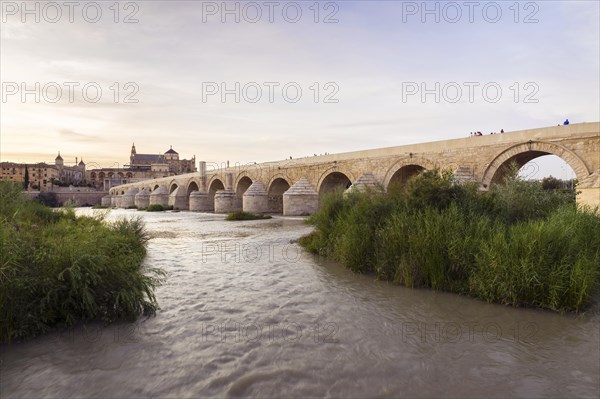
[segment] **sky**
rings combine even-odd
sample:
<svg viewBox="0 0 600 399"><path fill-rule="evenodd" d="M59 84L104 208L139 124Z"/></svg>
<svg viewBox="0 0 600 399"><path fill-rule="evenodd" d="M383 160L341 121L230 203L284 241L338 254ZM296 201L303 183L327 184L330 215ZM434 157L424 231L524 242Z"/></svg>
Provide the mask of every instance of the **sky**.
<svg viewBox="0 0 600 399"><path fill-rule="evenodd" d="M59 150L67 163L83 158L90 165L107 167L126 164L133 141L139 153L163 153L172 146L182 157L219 163L262 162L325 153L334 153L464 137L473 131L508 131L557 125L567 118L573 123L600 121L600 20L599 1L564 1L430 2L393 1L271 2L153 1L41 2L1 1L2 17L0 28L0 79L3 85L0 106L0 161L31 162L52 162ZM555 159L537 158L538 168L561 178L573 175L569 167Z"/></svg>

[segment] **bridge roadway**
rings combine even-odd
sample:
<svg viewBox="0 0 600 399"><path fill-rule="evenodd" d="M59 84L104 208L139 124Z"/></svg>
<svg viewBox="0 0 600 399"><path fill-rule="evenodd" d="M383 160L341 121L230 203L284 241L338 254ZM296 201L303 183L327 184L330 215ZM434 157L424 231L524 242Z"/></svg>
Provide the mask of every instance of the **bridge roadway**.
<svg viewBox="0 0 600 399"><path fill-rule="evenodd" d="M514 162L520 167L538 157L551 154L560 157L570 165L577 177L578 203L594 206L600 206L600 122L594 122L509 132L505 133L335 154L221 168L213 168L205 162L199 162L199 172L114 186L102 200L102 204L126 208L133 205L144 208L150 204L171 205L176 209L196 211L224 213L237 210L265 213L282 213L286 215L304 215L312 213L318 208L320 196L339 187L357 189L376 187L386 190L392 185L402 185L414 174L426 169L451 169L461 182L476 181L483 191L502 182L507 165Z"/></svg>

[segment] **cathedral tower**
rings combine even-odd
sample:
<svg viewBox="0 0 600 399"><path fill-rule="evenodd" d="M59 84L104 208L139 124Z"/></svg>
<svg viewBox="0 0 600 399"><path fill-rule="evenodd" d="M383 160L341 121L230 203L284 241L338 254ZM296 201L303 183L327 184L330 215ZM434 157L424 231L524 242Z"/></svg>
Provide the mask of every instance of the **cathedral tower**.
<svg viewBox="0 0 600 399"><path fill-rule="evenodd" d="M130 165L133 165L134 163L136 152L135 143L132 144L130 159Z"/></svg>

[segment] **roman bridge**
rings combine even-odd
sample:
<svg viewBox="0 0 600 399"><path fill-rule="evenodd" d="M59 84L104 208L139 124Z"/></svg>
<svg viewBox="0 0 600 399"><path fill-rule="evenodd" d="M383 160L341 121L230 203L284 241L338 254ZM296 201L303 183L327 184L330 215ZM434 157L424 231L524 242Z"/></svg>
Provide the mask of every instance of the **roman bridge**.
<svg viewBox="0 0 600 399"><path fill-rule="evenodd" d="M402 185L414 174L426 169L451 169L460 181L476 181L483 191L502 182L507 165L514 162L520 167L542 155L556 155L568 163L577 177L578 204L600 205L600 122L594 122L519 131L449 140L280 161L220 168L212 168L204 162L199 162L199 172L144 181L112 187L108 195L102 199L102 204L126 208L131 206L146 207L150 204L170 205L177 209L194 211L223 213L239 210L261 213L282 213L286 215L304 215L313 213L318 207L320 196L338 188L363 189L367 187L378 187L386 191L391 185Z"/></svg>

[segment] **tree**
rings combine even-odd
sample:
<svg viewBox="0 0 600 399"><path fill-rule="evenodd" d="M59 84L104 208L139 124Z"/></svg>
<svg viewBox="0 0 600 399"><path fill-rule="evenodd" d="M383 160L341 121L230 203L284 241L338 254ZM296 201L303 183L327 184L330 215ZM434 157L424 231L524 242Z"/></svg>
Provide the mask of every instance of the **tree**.
<svg viewBox="0 0 600 399"><path fill-rule="evenodd" d="M27 166L26 165L25 172L23 185L23 189L25 190L28 190L29 186L29 174Z"/></svg>
<svg viewBox="0 0 600 399"><path fill-rule="evenodd" d="M553 177L554 176L550 176L545 178L542 180L542 185L543 189L548 190L552 190L561 189L565 186L564 185L563 181Z"/></svg>
<svg viewBox="0 0 600 399"><path fill-rule="evenodd" d="M58 198L55 192L42 192L34 199L38 202L44 205L51 207L58 207L59 205Z"/></svg>

